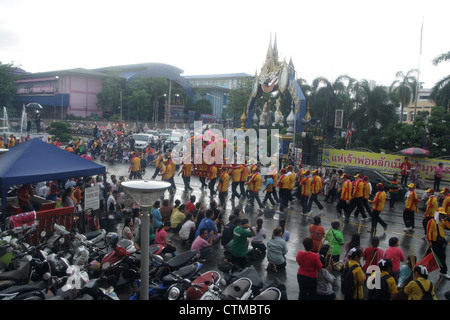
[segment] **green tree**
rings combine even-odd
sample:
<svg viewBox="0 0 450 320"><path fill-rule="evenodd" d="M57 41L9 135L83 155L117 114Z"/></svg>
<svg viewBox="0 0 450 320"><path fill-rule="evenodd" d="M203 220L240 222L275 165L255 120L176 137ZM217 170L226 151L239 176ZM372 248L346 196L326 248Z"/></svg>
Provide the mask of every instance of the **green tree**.
<svg viewBox="0 0 450 320"><path fill-rule="evenodd" d="M143 89L133 91L133 92L129 98L130 115L137 121L146 121L151 119L151 112L148 112L154 109L151 106L151 95Z"/></svg>
<svg viewBox="0 0 450 320"><path fill-rule="evenodd" d="M435 101L437 105L444 107L444 108L447 113L449 112L450 98L450 75L438 81L434 86L431 93L431 98ZM450 51L437 56L433 61L433 65L437 66L441 63L450 61Z"/></svg>
<svg viewBox="0 0 450 320"><path fill-rule="evenodd" d="M102 92L98 93L97 96L98 101L96 106L101 109L104 115L110 115L120 113L120 107L121 103L120 96L120 92L124 93L124 79L120 77L116 71L109 71L106 73L110 76L105 79L103 85Z"/></svg>
<svg viewBox="0 0 450 320"><path fill-rule="evenodd" d="M135 108L133 112L133 107L132 103L136 104L136 99L132 102L131 98L134 94L136 96L135 92L141 92L137 95L141 95L143 90L149 96L150 102L147 101L146 110L140 110L143 112L139 118L141 119L150 120L154 121L154 116L157 116L153 106L156 106L159 115L164 115L164 103L167 99L168 92L169 86L169 82L167 78L161 77L154 78L150 77L141 77L136 80L130 83L128 87L128 90L130 114L137 116ZM181 92L180 88L172 81L172 90L171 94L173 94Z"/></svg>
<svg viewBox="0 0 450 320"><path fill-rule="evenodd" d="M227 111L233 119L235 126L240 126L240 117L242 116L244 108L246 107L249 100L251 96L252 84L254 80L246 78L242 78L238 80L237 88L230 90L228 96Z"/></svg>
<svg viewBox="0 0 450 320"><path fill-rule="evenodd" d="M208 100L197 100L194 104L190 103L189 102L186 106L185 104L184 113L189 115L189 111L195 111L195 120L199 119L201 114L210 114L212 113L212 109L211 102Z"/></svg>
<svg viewBox="0 0 450 320"><path fill-rule="evenodd" d="M432 108L431 114L428 120L428 125L427 123L428 130L427 143L427 147L430 152L430 157L435 158L450 154L449 153L450 147L450 135L448 130L450 122L450 114L446 111L444 107L438 106Z"/></svg>
<svg viewBox="0 0 450 320"><path fill-rule="evenodd" d="M401 71L396 72L396 80L393 81L390 87L390 91L398 95L400 103L400 124L403 120L403 111L404 107L408 105L410 102L415 100L415 94L417 83L417 79L414 74L418 73L418 69L413 69L408 71L406 75Z"/></svg>
<svg viewBox="0 0 450 320"><path fill-rule="evenodd" d="M15 83L17 79L17 77L13 72L15 68L12 64L3 64L0 60L0 106L3 107L3 106L8 107L12 106L17 88Z"/></svg>

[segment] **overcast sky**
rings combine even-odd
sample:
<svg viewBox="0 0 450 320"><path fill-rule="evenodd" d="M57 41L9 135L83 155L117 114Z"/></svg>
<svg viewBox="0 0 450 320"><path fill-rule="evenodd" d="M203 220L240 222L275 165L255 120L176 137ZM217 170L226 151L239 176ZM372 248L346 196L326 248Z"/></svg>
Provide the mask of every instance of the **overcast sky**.
<svg viewBox="0 0 450 320"><path fill-rule="evenodd" d="M184 70L184 75L231 73L259 73L265 58L271 36L276 37L280 59L293 60L298 76L310 82L321 75L332 81L338 76L345 74L360 80L365 79L389 86L393 82L398 71L406 72L420 67L420 80L426 88L431 88L438 80L450 74L450 61L435 68L430 61L438 55L450 51L450 0L408 1L401 0L355 1L251 0L180 0L163 1L143 0L116 1L112 0L0 0L0 62L17 65L30 72L52 71L79 67L89 69L119 65L153 62L166 63ZM422 56L420 51L422 21Z"/></svg>

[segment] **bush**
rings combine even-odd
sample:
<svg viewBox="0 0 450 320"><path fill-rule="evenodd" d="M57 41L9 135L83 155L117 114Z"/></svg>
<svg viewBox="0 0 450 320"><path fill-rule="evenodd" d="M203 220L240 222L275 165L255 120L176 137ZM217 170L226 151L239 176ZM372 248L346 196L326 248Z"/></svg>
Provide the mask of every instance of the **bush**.
<svg viewBox="0 0 450 320"><path fill-rule="evenodd" d="M72 138L72 127L70 123L62 122L53 122L50 124L50 128L48 131L49 134L55 136L55 138L57 138L63 143L70 141Z"/></svg>

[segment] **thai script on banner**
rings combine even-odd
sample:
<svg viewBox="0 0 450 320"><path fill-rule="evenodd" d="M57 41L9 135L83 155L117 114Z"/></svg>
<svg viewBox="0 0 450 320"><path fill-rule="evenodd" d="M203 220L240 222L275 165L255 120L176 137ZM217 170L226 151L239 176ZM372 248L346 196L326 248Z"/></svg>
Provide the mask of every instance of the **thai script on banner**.
<svg viewBox="0 0 450 320"><path fill-rule="evenodd" d="M364 152L348 150L324 149L323 152L322 164L325 166L342 168L347 166L360 167L367 167L375 169L385 174L391 174L396 173L400 174L400 167L405 158L408 157L412 167L415 167L417 161L419 165L418 169L420 178L433 179L435 171L439 164L439 163L443 163L444 172L443 173L442 180L450 181L450 161L448 160L433 159L417 157L398 155Z"/></svg>

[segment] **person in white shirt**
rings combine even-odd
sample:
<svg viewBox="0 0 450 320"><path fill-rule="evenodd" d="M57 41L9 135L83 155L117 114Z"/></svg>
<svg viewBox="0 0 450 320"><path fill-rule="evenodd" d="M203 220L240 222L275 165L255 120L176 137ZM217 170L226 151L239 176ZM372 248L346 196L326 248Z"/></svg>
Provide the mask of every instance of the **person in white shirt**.
<svg viewBox="0 0 450 320"><path fill-rule="evenodd" d="M49 189L49 182L46 182L45 184L38 189L37 195L41 197L45 197L44 198L47 196Z"/></svg>
<svg viewBox="0 0 450 320"><path fill-rule="evenodd" d="M251 237L251 244L254 249L257 249L263 252L265 252L266 248L266 244L265 246L264 241L266 238L266 233L267 233L265 228L263 228L263 219L259 217L256 221L257 225L251 228L254 230L254 231L256 235Z"/></svg>
<svg viewBox="0 0 450 320"><path fill-rule="evenodd" d="M191 242L195 239L196 224L196 220L193 214L189 212L186 216L185 222L183 223L181 228L179 232L179 236L182 241L186 241Z"/></svg>
<svg viewBox="0 0 450 320"><path fill-rule="evenodd" d="M107 212L111 212L115 214L116 220L120 221L121 219L122 221L122 216L120 212L117 207L118 190L115 190L111 192L112 193L108 196L107 203Z"/></svg>

